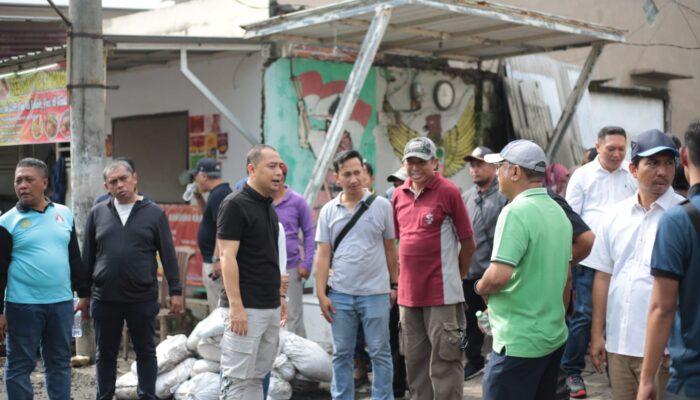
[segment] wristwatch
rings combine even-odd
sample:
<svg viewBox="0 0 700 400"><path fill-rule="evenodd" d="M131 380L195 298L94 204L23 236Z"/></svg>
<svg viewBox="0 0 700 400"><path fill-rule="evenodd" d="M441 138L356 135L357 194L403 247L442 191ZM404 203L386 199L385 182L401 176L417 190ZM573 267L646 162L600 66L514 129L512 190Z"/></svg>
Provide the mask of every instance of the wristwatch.
<svg viewBox="0 0 700 400"><path fill-rule="evenodd" d="M211 259L212 264L216 263L220 261L220 257L218 256L212 256Z"/></svg>

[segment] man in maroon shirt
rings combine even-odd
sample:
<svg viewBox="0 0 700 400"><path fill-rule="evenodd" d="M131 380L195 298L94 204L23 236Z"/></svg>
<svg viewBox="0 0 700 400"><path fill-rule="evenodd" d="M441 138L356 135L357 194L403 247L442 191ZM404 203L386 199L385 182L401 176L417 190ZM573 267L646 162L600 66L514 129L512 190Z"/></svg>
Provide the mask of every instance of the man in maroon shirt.
<svg viewBox="0 0 700 400"><path fill-rule="evenodd" d="M464 299L461 281L467 275L475 248L470 220L458 188L435 171L438 164L435 145L429 138L421 137L409 141L405 147L403 160L408 176L406 182L395 190L392 201L396 234L400 241L399 250L400 268L398 294L400 309L401 338L405 357L408 383L414 400L453 399L462 399L463 389L463 365L461 343L466 324L463 306Z"/></svg>

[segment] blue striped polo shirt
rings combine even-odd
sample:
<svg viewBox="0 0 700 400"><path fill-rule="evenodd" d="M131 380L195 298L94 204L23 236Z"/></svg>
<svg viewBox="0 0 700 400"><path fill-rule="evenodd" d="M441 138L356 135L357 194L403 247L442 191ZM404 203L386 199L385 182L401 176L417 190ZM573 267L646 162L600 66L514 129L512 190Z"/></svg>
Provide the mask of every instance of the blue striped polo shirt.
<svg viewBox="0 0 700 400"><path fill-rule="evenodd" d="M0 216L0 228L8 232L12 241L12 250L5 296L5 301L26 304L47 304L70 300L73 296L71 286L71 274L69 258L69 247L74 221L71 211L63 205L49 203L43 213L32 209L26 210L16 207Z"/></svg>

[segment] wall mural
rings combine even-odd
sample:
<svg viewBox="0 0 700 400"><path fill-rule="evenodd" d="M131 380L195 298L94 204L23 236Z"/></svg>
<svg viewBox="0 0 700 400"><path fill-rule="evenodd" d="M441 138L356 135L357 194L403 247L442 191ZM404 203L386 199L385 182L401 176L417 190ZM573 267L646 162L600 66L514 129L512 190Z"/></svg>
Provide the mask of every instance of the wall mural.
<svg viewBox="0 0 700 400"><path fill-rule="evenodd" d="M441 170L445 176L452 177L465 168L464 157L472 151L476 142L475 114L473 105L474 87L440 72L400 68L382 68L372 67L350 118L337 151L356 149L376 167L376 161L392 168L401 161L404 144L413 137L428 136L437 144ZM277 60L267 67L264 76L265 109L264 116L264 130L265 142L277 148L289 168L287 183L296 191L302 194L309 179L352 67L350 63L305 58L283 59ZM324 204L334 196L338 190L331 170L313 207L315 215ZM383 152L377 155L379 147Z"/></svg>
<svg viewBox="0 0 700 400"><path fill-rule="evenodd" d="M289 166L288 183L295 191L302 193L311 176L311 171L323 144L324 140L352 67L351 64L329 61L298 59L277 59L265 72L265 110L264 123L265 141L278 149L283 159ZM374 165L376 149L373 131L376 125L376 81L374 67L370 72L347 124L337 152L355 148L370 162ZM338 189L331 170L329 170L326 180L313 208L315 215L325 203L333 197Z"/></svg>

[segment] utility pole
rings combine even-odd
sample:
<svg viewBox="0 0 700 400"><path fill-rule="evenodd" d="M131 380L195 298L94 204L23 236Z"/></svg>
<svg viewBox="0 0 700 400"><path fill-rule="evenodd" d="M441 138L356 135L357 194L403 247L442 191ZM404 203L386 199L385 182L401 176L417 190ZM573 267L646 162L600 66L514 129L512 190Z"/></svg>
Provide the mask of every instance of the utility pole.
<svg viewBox="0 0 700 400"><path fill-rule="evenodd" d="M79 243L83 243L85 224L95 197L103 192L101 176L105 158L105 95L106 73L102 31L102 6L100 0L69 0L68 54L68 64L72 135L70 149L71 153L70 174L71 196L71 207L75 217L75 222ZM76 341L76 352L81 355L88 356L93 363L96 355L94 332L90 323L83 323L83 336Z"/></svg>

